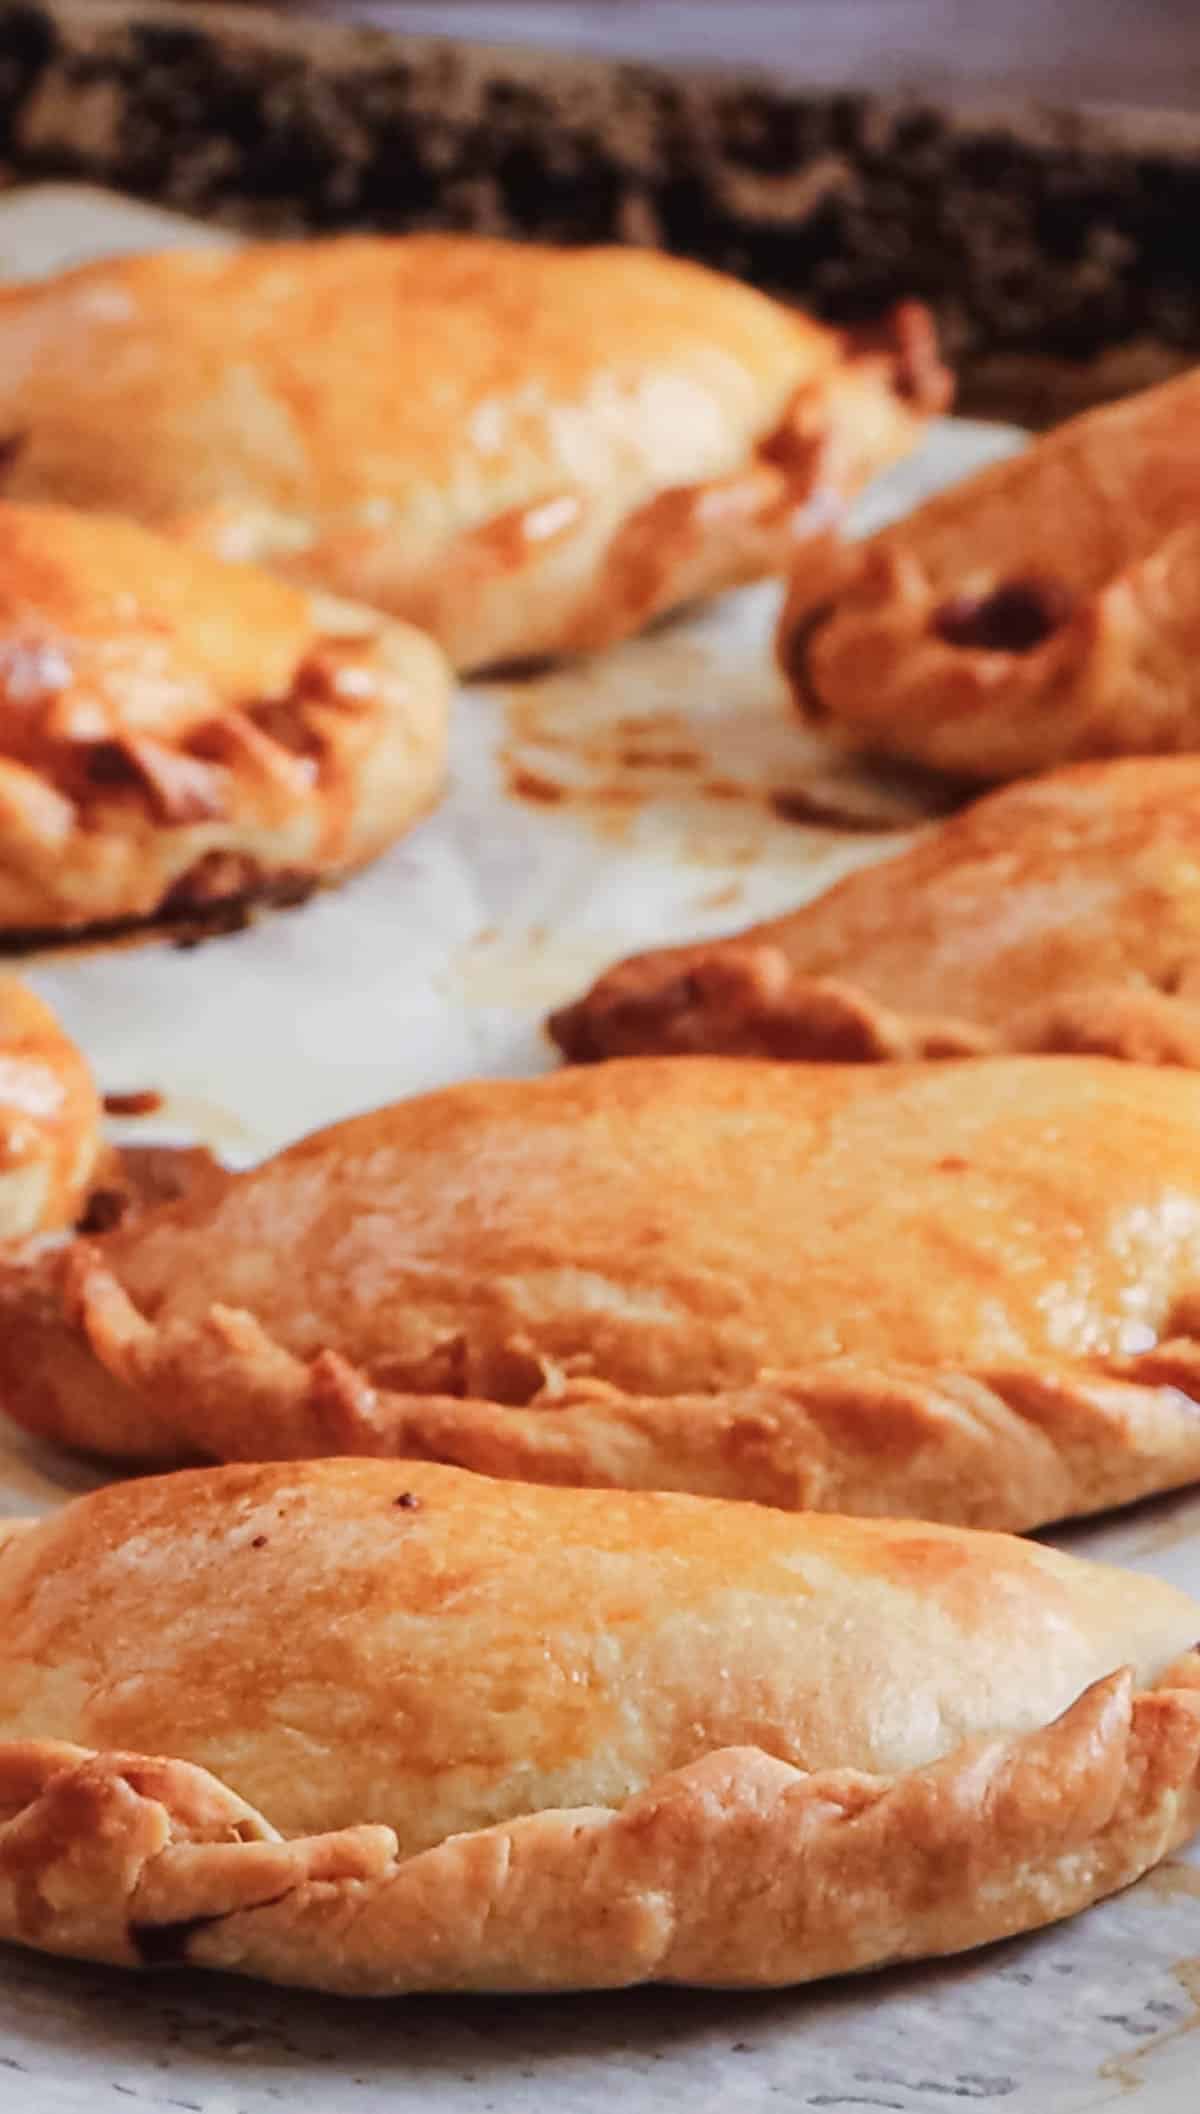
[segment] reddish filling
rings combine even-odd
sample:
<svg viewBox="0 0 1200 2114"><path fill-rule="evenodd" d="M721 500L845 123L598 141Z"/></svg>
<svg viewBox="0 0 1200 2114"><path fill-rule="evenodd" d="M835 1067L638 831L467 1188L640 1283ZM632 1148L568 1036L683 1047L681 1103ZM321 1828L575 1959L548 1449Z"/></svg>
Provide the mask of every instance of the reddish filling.
<svg viewBox="0 0 1200 2114"><path fill-rule="evenodd" d="M1007 581L984 596L959 595L943 603L935 613L932 626L941 639L952 646L1000 652L1025 652L1042 644L1068 620L1073 602L1068 591L1057 580L1032 577Z"/></svg>
<svg viewBox="0 0 1200 2114"><path fill-rule="evenodd" d="M155 1089L138 1090L106 1093L103 1098L105 1112L113 1115L134 1117L156 1113L163 1105L163 1095Z"/></svg>

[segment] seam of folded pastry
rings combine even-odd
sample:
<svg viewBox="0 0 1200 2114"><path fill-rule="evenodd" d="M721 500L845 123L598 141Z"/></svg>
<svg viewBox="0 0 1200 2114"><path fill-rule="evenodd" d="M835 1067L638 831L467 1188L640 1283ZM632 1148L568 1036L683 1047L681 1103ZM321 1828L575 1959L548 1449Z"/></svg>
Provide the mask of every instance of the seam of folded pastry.
<svg viewBox="0 0 1200 2114"><path fill-rule="evenodd" d="M164 826L231 817L230 793L248 794L266 812L295 808L320 797L316 752L336 739L336 718L364 716L363 701L323 676L325 653L318 634L297 664L286 692L237 704L215 700L212 713L173 736L118 728L84 739L48 736L42 744L32 737L22 751L0 756L5 769L28 772L66 799L82 827L91 826L93 812L111 801L113 787L140 795L147 816ZM313 763L269 727L271 718L289 714L297 737Z"/></svg>
<svg viewBox="0 0 1200 2114"><path fill-rule="evenodd" d="M867 481L909 451L927 420L945 407L953 390L948 371L939 364L928 314L916 303L907 303L887 322L885 344L847 341L846 358L821 379L802 382L792 392L780 417L751 445L744 465L726 476L652 492L618 522L608 551L607 570L631 560L644 577L630 605L644 624L678 601L759 576L802 538L826 548L825 566L840 567L836 537L846 505ZM704 552L704 516L716 507L724 507L747 540L742 560L729 551ZM865 440L855 413L854 394L865 386L886 412L885 427ZM575 627L586 644L596 620L585 615ZM601 582L600 600L611 596L611 582ZM851 398L844 411L838 403L843 392ZM689 578L688 556L700 569ZM757 543L757 533L764 534L771 549Z"/></svg>
<svg viewBox="0 0 1200 2114"><path fill-rule="evenodd" d="M368 1455L432 1459L503 1477L600 1487L675 1488L799 1509L913 1516L1020 1531L1176 1487L1200 1476L1200 1340L1183 1333L1137 1356L1075 1363L1043 1357L1018 1367L924 1368L842 1356L802 1370L762 1371L753 1381L705 1394L632 1395L600 1380L567 1379L553 1393L516 1407L477 1398L384 1390L331 1349L302 1360L277 1343L251 1313L215 1305L198 1321L159 1326L140 1314L96 1247L81 1241L62 1251L0 1270L0 1314L11 1353L2 1406L38 1434L99 1454L146 1463Z"/></svg>
<svg viewBox="0 0 1200 2114"><path fill-rule="evenodd" d="M552 1039L570 1062L591 1062L618 1055L708 1054L792 1060L870 1063L982 1055L1007 1046L1002 1033L957 1017L908 1014L883 1004L851 976L804 974L793 969L784 950L769 940L699 942L685 950L687 958L657 974L653 958L634 958L606 973L585 997L553 1014L547 1024Z"/></svg>
<svg viewBox="0 0 1200 2114"><path fill-rule="evenodd" d="M1047 714L1061 692L1068 696L1101 652L1103 595L1080 599L1067 621L1031 650L1006 652L950 643L932 629L933 616L944 598L901 547L875 551L868 545L848 562L833 590L814 606L806 596L794 596L784 607L777 636L777 657L802 716L844 745L882 753L911 753L947 771L988 779L1012 774L975 761L970 747L983 717L1020 715L1026 721ZM845 675L832 684L819 663L818 647L837 624L863 664L851 686ZM868 666L871 707L869 718L845 709L846 691L866 697ZM1046 768L1070 760L1075 753L1069 745L1061 751L1052 742L1040 761ZM916 742L909 741L910 722L918 730Z"/></svg>
<svg viewBox="0 0 1200 2114"><path fill-rule="evenodd" d="M961 1948L1053 1921L1132 1881L1188 1836L1200 1818L1200 1671L1179 1660L1156 1685L1137 1689L1128 1668L1096 1680L1058 1719L1028 1734L977 1739L923 1768L879 1778L845 1768L808 1773L752 1747L716 1749L650 1782L619 1808L543 1809L403 1856L389 1827L370 1824L287 1841L211 1773L183 1762L27 1741L0 1745L0 1933L46 1950L126 1964L204 1964L358 1993L464 1988L604 1987L646 1980L780 1983Z"/></svg>
<svg viewBox="0 0 1200 2114"><path fill-rule="evenodd" d="M288 693L215 713L174 746L132 737L141 764L163 780L158 795L146 781L126 790L120 803L99 787L96 805L75 803L28 763L0 756L0 893L6 900L4 928L25 938L71 928L116 928L155 919L204 919L225 906L262 900L296 901L326 875L364 862L433 800L442 773L441 698L446 688L433 644L428 675L392 670L387 661L388 625L379 618L369 638L379 637L381 650L343 662L338 631L318 632L298 664ZM405 777L390 803L376 794L365 766L381 740L406 754ZM163 814L174 768L186 773L184 808ZM201 772L223 791L202 816L193 797ZM423 720L425 681L432 703L427 729ZM292 716L294 732L278 724L280 714ZM90 745L113 753L119 741Z"/></svg>
<svg viewBox="0 0 1200 2114"><path fill-rule="evenodd" d="M1095 1512L1191 1481L1200 1475L1200 1352L1187 1339L1108 1370L1049 1363L1005 1371L930 1370L843 1359L804 1371L764 1371L755 1382L707 1395L634 1396L600 1382L568 1382L560 1397L517 1408L469 1398L404 1397L377 1391L332 1352L307 1367L275 1368L276 1392L240 1444L247 1455L265 1431L282 1435L288 1454L343 1451L429 1459L505 1478L615 1488L671 1489L804 1510L929 1518L955 1524L1023 1532L1075 1514ZM212 1438L215 1386L208 1386L203 1410L184 1411L180 1436ZM185 1389L186 1352L147 1391L151 1422L166 1388ZM267 1363L260 1345L247 1366L261 1391Z"/></svg>
<svg viewBox="0 0 1200 2114"><path fill-rule="evenodd" d="M564 489L551 503L574 508L562 531L546 538L516 533L525 519L543 515L547 501L489 518L458 533L440 557L413 582L411 601L397 594L394 607L448 643L461 666L488 669L529 655L593 651L644 627L670 609L783 569L799 538L825 539L838 524L845 502L866 478L907 451L918 416L897 405L895 430L855 476L833 477L827 432L798 435L795 421L805 399L829 417L828 390L809 383L796 392L783 418L749 448L741 465L717 477L650 490L612 519L600 536L590 583L546 581L548 614L561 592L562 608L550 617L549 635L536 640L479 638L467 649L456 647L452 635L462 621L454 607L498 582L516 589L562 561L569 575L571 546L596 532L595 504L588 493ZM298 567L305 577L316 577L322 541L318 539L313 563Z"/></svg>
<svg viewBox="0 0 1200 2114"><path fill-rule="evenodd" d="M832 620L838 611L840 596L829 592L813 602L805 599L803 610L796 612L790 599L784 605L776 632L775 647L776 660L791 689L793 700L802 717L812 726L827 728L835 715L818 688L812 664L813 645L821 632Z"/></svg>
<svg viewBox="0 0 1200 2114"><path fill-rule="evenodd" d="M1171 568L1185 569L1200 540L1196 524L1186 522L1074 602L1065 618L1031 649L1010 651L949 643L931 627L945 596L904 547L900 530L881 549L866 545L832 592L814 608L806 594L795 590L781 616L776 651L799 710L844 746L912 758L946 772L986 782L1118 752L1170 753L1194 746L1197 705L1172 677L1161 683L1162 657L1187 666L1195 660L1192 642L1171 627ZM855 666L833 685L816 665L818 641L839 620ZM868 718L844 707L850 694L871 700ZM1185 613L1195 605L1191 587L1179 597Z"/></svg>
<svg viewBox="0 0 1200 2114"><path fill-rule="evenodd" d="M792 966L785 949L769 939L740 938L704 942L620 962L580 998L548 1017L547 1033L569 1062L588 1063L623 1056L706 1054L787 1061L869 1063L961 1058L1005 1052L1094 1054L1153 1064L1200 1067L1200 1003L1173 990L1117 983L1071 985L988 1025L961 1016L907 1013L878 1000L851 974L810 975Z"/></svg>

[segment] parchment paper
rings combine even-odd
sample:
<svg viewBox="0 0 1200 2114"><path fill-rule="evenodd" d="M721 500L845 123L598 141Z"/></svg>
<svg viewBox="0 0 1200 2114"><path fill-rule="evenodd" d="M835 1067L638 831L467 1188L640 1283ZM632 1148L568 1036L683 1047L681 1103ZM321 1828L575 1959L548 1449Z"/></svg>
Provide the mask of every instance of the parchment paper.
<svg viewBox="0 0 1200 2114"><path fill-rule="evenodd" d="M341 890L190 951L165 945L42 956L30 976L89 1054L106 1089L156 1088L168 1097L155 1121L126 1125L129 1135L204 1141L233 1161L251 1160L316 1125L412 1091L472 1074L537 1072L552 1063L540 1020L610 960L638 945L730 929L794 903L899 839L798 825L788 814L818 797L882 813L911 828L928 812L919 792L839 768L796 724L768 655L777 590L753 589L593 662L519 685L473 685L458 702L451 794L438 814L382 862ZM1181 1858L1137 1888L1060 1930L944 1965L766 1998L663 1992L581 1999L354 2006L187 1976L149 1983L0 1949L0 2109L203 2108L206 2114L332 2114L553 2108L555 2114L656 2110L884 2109L916 2114L981 2102L1010 2114L1198 2113L1200 2074L1200 1868ZM66 258L209 234L106 196L56 187L0 201L0 273L53 268ZM1200 1593L1200 1496L1184 1495L1054 1537L1076 1549L1170 1576ZM876 488L859 511L864 528L1020 441L1013 430L945 421L919 456ZM97 1479L84 1465L33 1447L0 1423L0 1511L50 1508Z"/></svg>

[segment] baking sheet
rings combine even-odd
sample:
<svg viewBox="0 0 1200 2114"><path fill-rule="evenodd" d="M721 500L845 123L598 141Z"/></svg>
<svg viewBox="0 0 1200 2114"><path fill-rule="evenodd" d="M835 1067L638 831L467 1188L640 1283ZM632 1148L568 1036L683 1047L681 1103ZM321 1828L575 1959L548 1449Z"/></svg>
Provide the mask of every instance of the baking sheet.
<svg viewBox="0 0 1200 2114"><path fill-rule="evenodd" d="M920 790L838 768L792 716L768 651L778 589L752 589L593 662L521 684L472 685L456 710L452 792L440 812L378 865L339 891L195 949L155 946L41 956L30 976L89 1054L106 1090L153 1087L167 1096L161 1113L128 1133L206 1142L232 1161L250 1161L316 1124L472 1073L534 1073L553 1062L540 1020L617 954L662 940L722 931L784 908L897 843L896 835L808 827L793 818L816 800L849 804L912 828L928 810ZM1020 2114L1196 2114L1200 2101L1200 1864L1180 1857L1134 1890L1060 1930L943 1965L765 1998L666 1991L572 1999L346 2005L189 1975L149 1982L0 1949L0 2108L51 2110L119 2106L246 2114L283 2106L300 2114L525 2113L532 2102L565 2114L606 2114L617 2092L628 2110L882 2109L927 2114L962 2101ZM65 186L0 200L0 273L27 272L150 241L218 239L148 208ZM1200 1593L1200 1496L1184 1494L1056 1537L1068 1546L1168 1576ZM876 487L859 510L864 529L1021 440L1012 429L943 421L918 457ZM50 1508L97 1479L84 1465L31 1446L0 1422L0 1512Z"/></svg>

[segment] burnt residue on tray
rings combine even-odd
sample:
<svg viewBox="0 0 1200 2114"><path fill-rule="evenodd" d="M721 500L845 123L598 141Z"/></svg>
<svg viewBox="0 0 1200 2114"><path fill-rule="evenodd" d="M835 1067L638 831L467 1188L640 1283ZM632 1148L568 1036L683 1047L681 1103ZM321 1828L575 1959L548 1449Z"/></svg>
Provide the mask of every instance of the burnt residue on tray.
<svg viewBox="0 0 1200 2114"><path fill-rule="evenodd" d="M171 903L149 917L117 920L79 928L40 927L0 932L0 959L46 952L59 959L166 941L183 950L250 929L259 918L275 911L299 908L324 886L344 885L345 875L326 881L307 874L282 874L245 894L198 905Z"/></svg>
<svg viewBox="0 0 1200 2114"><path fill-rule="evenodd" d="M544 810L570 808L609 835L643 805L665 799L743 807L780 820L824 832L871 834L901 831L953 809L965 796L962 788L930 773L847 762L820 762L763 779L740 778L724 768L704 746L684 712L667 708L610 717L572 715L571 700L552 682L512 687L507 693L508 732L500 757L508 795Z"/></svg>
<svg viewBox="0 0 1200 2114"><path fill-rule="evenodd" d="M644 802L684 786L694 796L703 774L711 768L685 713L671 708L612 713L594 687L581 688L577 672L568 670L541 680L504 685L506 732L499 756L506 790L512 797L545 810L566 808L590 814L606 834L611 834L613 821Z"/></svg>
<svg viewBox="0 0 1200 2114"><path fill-rule="evenodd" d="M108 1092L103 1095L104 1113L122 1117L139 1117L152 1115L160 1111L163 1105L163 1095L156 1089L147 1088L123 1091Z"/></svg>

